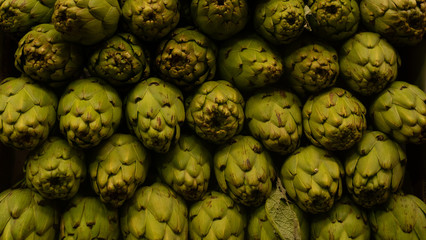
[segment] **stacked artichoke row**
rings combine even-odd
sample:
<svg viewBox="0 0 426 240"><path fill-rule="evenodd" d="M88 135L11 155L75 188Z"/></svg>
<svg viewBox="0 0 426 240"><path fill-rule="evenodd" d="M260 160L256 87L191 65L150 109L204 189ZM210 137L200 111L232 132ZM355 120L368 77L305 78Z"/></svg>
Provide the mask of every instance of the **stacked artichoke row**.
<svg viewBox="0 0 426 240"><path fill-rule="evenodd" d="M426 145L426 93L419 85L399 72L405 60L401 52L421 46L426 30L426 0L172 0L0 0L0 37L12 38L16 45L0 49L1 55L11 49L15 58L1 64L15 68L13 73L0 80L0 143L9 149L24 153L23 179L0 193L0 240L49 239L71 240L108 239L368 239L424 239L426 235L426 204L420 197L405 192L406 166L412 164L407 149Z"/></svg>

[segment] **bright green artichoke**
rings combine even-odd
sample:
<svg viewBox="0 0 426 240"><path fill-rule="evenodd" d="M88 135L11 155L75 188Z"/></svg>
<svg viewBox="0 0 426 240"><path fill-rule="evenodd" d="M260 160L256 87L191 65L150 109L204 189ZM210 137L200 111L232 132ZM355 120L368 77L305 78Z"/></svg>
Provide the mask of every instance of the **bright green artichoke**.
<svg viewBox="0 0 426 240"><path fill-rule="evenodd" d="M52 17L52 22L58 32L60 32L65 40L78 43L84 45L92 45L100 42L112 36L116 32L121 14L121 9L118 0L56 0Z"/></svg>
<svg viewBox="0 0 426 240"><path fill-rule="evenodd" d="M120 240L120 230L118 210L107 207L100 199L94 196L87 196L77 195L69 201L67 206L62 213L60 225L60 240L97 240L101 239L110 240Z"/></svg>
<svg viewBox="0 0 426 240"><path fill-rule="evenodd" d="M340 199L344 187L342 183L345 171L339 159L334 156L332 152L312 145L301 147L286 158L281 168L280 174L280 178L287 193L303 211L315 214L327 212L331 209L336 201Z"/></svg>
<svg viewBox="0 0 426 240"><path fill-rule="evenodd" d="M102 202L110 206L117 208L123 205L126 200L132 197L137 188L145 181L150 164L150 155L139 140L134 135L126 134L116 133L96 147L90 154L90 161L88 167L88 172L90 176L92 188L99 196Z"/></svg>
<svg viewBox="0 0 426 240"><path fill-rule="evenodd" d="M415 45L422 41L423 37L426 32L426 0L361 0L359 4L362 22L370 31L378 33L388 39L392 44L401 45Z"/></svg>
<svg viewBox="0 0 426 240"><path fill-rule="evenodd" d="M130 200L125 203L121 209L120 221L123 240L127 240L146 239L150 240L165 239L179 239L184 240L188 239L188 210L184 200L165 184L157 182L149 186L144 186L138 189Z"/></svg>
<svg viewBox="0 0 426 240"><path fill-rule="evenodd" d="M267 89L256 92L248 98L245 109L245 114L247 125L251 134L263 144L268 150L279 153L284 155L292 152L298 148L303 135L302 122L302 112L301 114L302 103L296 95L286 90L278 89Z"/></svg>
<svg viewBox="0 0 426 240"><path fill-rule="evenodd" d="M39 194L27 188L23 189L18 188L14 189L8 189L0 193L0 240L25 240L29 239L50 240L56 240L57 238L60 214L56 207L50 201L46 200Z"/></svg>
<svg viewBox="0 0 426 240"><path fill-rule="evenodd" d="M344 43L343 44L340 49L339 56L340 74L341 78L347 85L352 90L363 95L372 95L377 93L384 89L389 83L396 80L398 73L398 69L401 63L401 60L399 55L395 48L385 39L377 33L369 32L359 32Z"/></svg>
<svg viewBox="0 0 426 240"><path fill-rule="evenodd" d="M305 28L306 21L305 20L305 13L304 9L305 5L303 0L267 0L265 1L260 1L256 4L253 16L255 31L271 43L281 45L290 43L294 41L301 35Z"/></svg>
<svg viewBox="0 0 426 240"><path fill-rule="evenodd" d="M395 81L376 96L376 97L372 102L369 109L369 113L374 124L377 129L387 134L398 142L403 143L421 144L426 143L426 93L417 86L403 81Z"/></svg>
<svg viewBox="0 0 426 240"><path fill-rule="evenodd" d="M193 134L183 134L179 139L177 143L172 147L168 153L157 156L157 166L158 172L162 180L185 199L191 201L200 200L203 195L207 192L210 178L213 159L212 155L202 140Z"/></svg>
<svg viewBox="0 0 426 240"><path fill-rule="evenodd" d="M187 98L185 103L186 115L186 122L192 130L194 130L197 135L204 139L217 144L223 143L234 136L241 132L244 124L244 110L245 102L243 97L239 91L229 82L222 80L216 81L208 81L203 84Z"/></svg>
<svg viewBox="0 0 426 240"><path fill-rule="evenodd" d="M81 148L90 148L95 146L112 135L118 127L121 119L122 111L122 102L116 90L99 78L90 77L73 81L68 85L59 101L58 109L57 113L59 121L59 127L61 132L67 139L69 144L77 146Z"/></svg>
<svg viewBox="0 0 426 240"><path fill-rule="evenodd" d="M181 126L185 119L185 113L183 96L180 90L172 84L155 77L152 77L139 83L128 93L125 102L125 114L128 125L130 129L147 148L162 153L169 151L170 146L179 139Z"/></svg>
<svg viewBox="0 0 426 240"><path fill-rule="evenodd" d="M117 33L110 38L100 43L90 55L87 67L88 71L94 76L100 77L115 86L126 86L134 84L149 77L150 71L150 62L148 50L146 48L135 36L129 33Z"/></svg>
<svg viewBox="0 0 426 240"><path fill-rule="evenodd" d="M60 87L65 85L68 81L79 77L83 69L84 60L83 59L83 50L80 45L65 41L60 33L54 28L53 24L46 23L35 26L20 39L15 54L15 67L24 74L36 81L42 82L52 87Z"/></svg>
<svg viewBox="0 0 426 240"><path fill-rule="evenodd" d="M367 127L366 118L366 107L356 97L346 90L338 87L334 87L315 95L312 95L305 103L302 110L304 132L307 137L314 145L323 147L329 150L345 150L350 148L360 140Z"/></svg>
<svg viewBox="0 0 426 240"><path fill-rule="evenodd" d="M180 4L178 0L152 0L148 1L142 0L121 0L125 3L122 4L122 19L126 29L142 40L147 41L154 41L159 40L171 32L177 25L180 19L180 15L179 8Z"/></svg>
<svg viewBox="0 0 426 240"><path fill-rule="evenodd" d="M230 197L223 193L214 191L209 191L201 200L192 204L189 209L189 239L196 240L220 240L224 239L237 240L244 240L245 230L247 223L246 214L243 208L233 201Z"/></svg>
<svg viewBox="0 0 426 240"><path fill-rule="evenodd" d="M9 77L0 82L0 141L4 144L19 149L33 149L46 140L56 121L56 112L58 104L58 100L55 94L50 90L36 83L28 77L23 76L19 77Z"/></svg>
<svg viewBox="0 0 426 240"><path fill-rule="evenodd" d="M194 23L200 30L211 38L217 40L224 40L230 38L244 29L249 19L249 5L246 0L191 0L190 12Z"/></svg>

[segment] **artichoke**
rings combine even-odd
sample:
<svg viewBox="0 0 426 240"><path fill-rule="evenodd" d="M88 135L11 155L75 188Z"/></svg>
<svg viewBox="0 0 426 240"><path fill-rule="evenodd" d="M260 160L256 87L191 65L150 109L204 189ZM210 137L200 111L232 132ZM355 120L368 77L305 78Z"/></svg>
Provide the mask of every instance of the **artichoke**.
<svg viewBox="0 0 426 240"><path fill-rule="evenodd" d="M387 134L400 143L404 143L421 144L426 143L426 93L417 86L403 81L394 81L377 96L370 105L369 112L372 120L376 128L380 131Z"/></svg>
<svg viewBox="0 0 426 240"><path fill-rule="evenodd" d="M362 103L349 92L342 88L334 87L315 95L312 95L305 103L302 110L304 133L313 144L331 150L345 150L350 148L360 140L365 131L367 126L366 121L366 108Z"/></svg>
<svg viewBox="0 0 426 240"><path fill-rule="evenodd" d="M56 121L56 112L58 104L58 100L55 94L47 88L41 86L29 78L24 76L19 77L9 77L0 82L0 141L4 144L19 149L33 149L46 140Z"/></svg>
<svg viewBox="0 0 426 240"><path fill-rule="evenodd" d="M185 113L182 93L178 88L173 85L158 78L152 77L137 84L128 94L125 101L125 114L128 125L130 129L147 148L157 152L164 153L168 151L172 143L176 142L180 137L180 129L185 119Z"/></svg>
<svg viewBox="0 0 426 240"><path fill-rule="evenodd" d="M298 148L303 134L302 123L301 102L296 95L288 91L280 89L269 89L267 90L261 90L248 98L245 109L245 114L247 125L251 134L263 144L268 150L279 153L284 155L292 152Z"/></svg>
<svg viewBox="0 0 426 240"><path fill-rule="evenodd" d="M193 27L184 27L175 29L167 38L160 42L156 54L155 65L162 77L167 80L172 82L184 90L190 90L206 81L212 80L214 78L216 71L216 56L217 48L214 42Z"/></svg>
<svg viewBox="0 0 426 240"><path fill-rule="evenodd" d="M59 127L62 134L66 136L69 144L77 146L81 148L90 148L96 146L103 140L111 136L118 127L121 119L122 111L122 103L117 91L100 78L91 77L75 80L68 85L59 101L58 109L57 113L59 121Z"/></svg>
<svg viewBox="0 0 426 240"><path fill-rule="evenodd" d="M136 37L129 33L118 33L99 44L91 54L87 66L89 72L93 75L101 78L116 86L122 86L135 84L147 78L150 73L150 63L148 51Z"/></svg>
<svg viewBox="0 0 426 240"><path fill-rule="evenodd" d="M249 18L249 6L246 0L191 0L190 12L194 23L200 30L211 38L217 40L224 40L233 36L243 30L247 23Z"/></svg>
<svg viewBox="0 0 426 240"><path fill-rule="evenodd" d="M180 239L184 240L188 239L188 210L183 199L179 196L170 188L162 183L157 182L149 186L145 186L137 190L132 198L124 204L120 210L121 214L120 221L122 234L124 240L143 239Z"/></svg>
<svg viewBox="0 0 426 240"><path fill-rule="evenodd" d="M83 49L79 45L65 41L60 33L55 29L53 25L49 23L46 23L35 26L20 39L15 54L15 67L24 74L36 81L42 82L52 87L57 87L64 86L68 80L78 78L83 69Z"/></svg>
<svg viewBox="0 0 426 240"><path fill-rule="evenodd" d="M134 135L126 134L116 133L96 147L91 153L90 161L88 168L93 189L99 195L102 202L110 206L117 208L123 205L126 200L132 197L137 188L144 182L148 173L150 162L150 154L138 140Z"/></svg>
<svg viewBox="0 0 426 240"><path fill-rule="evenodd" d="M329 211L333 206L336 201L340 199L344 187L342 183L345 171L339 160L330 151L311 145L301 147L286 158L281 168L280 174L280 178L287 193L303 211L314 214L323 213Z"/></svg>
<svg viewBox="0 0 426 240"><path fill-rule="evenodd" d="M201 200L194 203L190 206L189 213L189 238L193 240L198 240L205 239L214 240L227 239L244 240L245 230L247 223L246 215L244 210L228 196L226 194L214 191L209 191Z"/></svg>
<svg viewBox="0 0 426 240"><path fill-rule="evenodd" d="M302 33L306 24L305 19L304 3L303 0L268 0L264 1L260 1L256 4L253 16L255 31L271 43L281 45L290 43L296 40Z"/></svg>
<svg viewBox="0 0 426 240"><path fill-rule="evenodd" d="M401 63L400 56L394 47L377 33L369 32L359 32L344 43L343 44L340 49L339 56L340 73L341 78L348 86L352 90L363 95L370 95L375 94L381 91L391 82L396 80L398 73L398 69Z"/></svg>
<svg viewBox="0 0 426 240"><path fill-rule="evenodd" d="M100 42L112 36L116 32L121 14L121 11L118 0L56 0L51 21L54 25L55 29L62 34L63 38L67 41L75 42L84 45L92 45Z"/></svg>

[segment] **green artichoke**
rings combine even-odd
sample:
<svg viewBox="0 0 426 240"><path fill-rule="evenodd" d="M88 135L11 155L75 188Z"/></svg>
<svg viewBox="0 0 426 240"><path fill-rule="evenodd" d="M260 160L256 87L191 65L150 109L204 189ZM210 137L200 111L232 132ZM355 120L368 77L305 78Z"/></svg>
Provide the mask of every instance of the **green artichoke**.
<svg viewBox="0 0 426 240"><path fill-rule="evenodd" d="M426 143L426 93L417 86L403 81L395 81L375 97L369 109L369 113L374 124L377 129L387 134L400 143L404 143L421 144Z"/></svg>
<svg viewBox="0 0 426 240"><path fill-rule="evenodd" d="M60 33L54 28L53 24L46 23L35 26L20 39L15 54L15 67L24 74L36 81L42 82L52 87L60 87L65 85L69 80L79 77L83 69L84 60L83 59L83 49L79 45L65 41Z"/></svg>
<svg viewBox="0 0 426 240"><path fill-rule="evenodd" d="M180 137L178 142L171 148L169 152L158 156L157 163L157 169L162 180L185 199L191 201L200 200L203 195L207 192L211 173L212 155L209 150L199 138L195 135L184 134Z"/></svg>
<svg viewBox="0 0 426 240"><path fill-rule="evenodd" d="M345 171L339 160L330 151L311 145L301 147L286 158L281 168L280 174L280 178L287 193L303 211L315 214L327 212L332 208L335 202L340 199L344 187L342 183Z"/></svg>
<svg viewBox="0 0 426 240"><path fill-rule="evenodd" d="M139 38L145 41L155 41L164 37L172 31L177 25L180 19L179 5L180 6L179 0L152 0L148 1L142 0L123 0L122 9L122 16L123 22L128 31L132 33Z"/></svg>
<svg viewBox="0 0 426 240"><path fill-rule="evenodd" d="M126 134L116 133L96 147L90 154L90 161L88 168L93 189L99 195L102 202L116 208L121 207L127 199L131 198L138 187L143 184L146 178L150 164L150 154L138 140L134 135Z"/></svg>
<svg viewBox="0 0 426 240"><path fill-rule="evenodd" d="M240 240L244 240L245 230L247 223L246 214L244 210L228 196L226 194L214 191L209 191L201 200L194 203L190 206L189 213L189 238L193 240L199 240L203 239L208 240L219 240L223 239Z"/></svg>
<svg viewBox="0 0 426 240"><path fill-rule="evenodd" d="M56 121L56 112L58 104L58 100L55 94L47 88L41 86L29 78L24 76L19 77L9 77L0 82L0 141L4 144L19 149L33 149L46 140Z"/></svg>
<svg viewBox="0 0 426 240"><path fill-rule="evenodd" d="M363 95L370 95L375 94L381 91L391 82L396 80L398 73L398 69L401 63L400 56L394 47L377 33L369 32L359 32L348 40L341 46L339 54L340 75L342 80L347 84L350 89Z"/></svg>
<svg viewBox="0 0 426 240"><path fill-rule="evenodd" d="M366 118L366 108L360 101L349 92L342 88L334 87L315 95L312 95L305 103L302 110L304 133L313 144L331 150L345 150L350 148L360 140L367 127Z"/></svg>
<svg viewBox="0 0 426 240"><path fill-rule="evenodd" d="M426 32L426 0L361 0L360 5L361 20L370 31L376 32L388 39L392 44L401 45L415 45L422 41L423 37Z"/></svg>
<svg viewBox="0 0 426 240"><path fill-rule="evenodd" d="M118 0L56 0L52 17L52 22L56 30L62 34L63 38L67 41L75 42L84 45L92 45L100 42L112 36L116 32L121 14L121 11Z"/></svg>
<svg viewBox="0 0 426 240"><path fill-rule="evenodd" d="M123 240L144 239L154 240L159 239L180 239L184 240L188 239L188 209L183 199L179 196L170 188L162 183L157 182L149 186L145 186L137 190L132 198L124 204L120 210L121 214L120 221Z"/></svg>
<svg viewBox="0 0 426 240"><path fill-rule="evenodd" d="M305 13L304 8L305 6L303 0L267 0L265 1L260 1L256 4L253 16L255 31L271 43L281 45L290 43L296 40L301 35L304 30L306 22L305 21Z"/></svg>
<svg viewBox="0 0 426 240"><path fill-rule="evenodd" d="M120 230L118 210L109 208L101 202L99 198L92 196L86 196L76 195L68 204L61 216L60 229L60 240L96 240L100 239L111 240L116 240L120 239Z"/></svg>
<svg viewBox="0 0 426 240"><path fill-rule="evenodd" d="M184 90L190 90L206 81L212 80L214 78L216 71L216 56L217 48L214 42L193 27L184 27L176 29L167 37L160 42L156 54L155 65L161 75L164 79L172 82Z"/></svg>
<svg viewBox="0 0 426 240"><path fill-rule="evenodd" d="M152 77L139 83L128 93L125 102L125 114L128 125L130 129L147 148L157 152L164 153L168 151L172 143L176 142L180 137L180 130L185 118L185 113L183 96L180 90L175 86L156 77Z"/></svg>
<svg viewBox="0 0 426 240"><path fill-rule="evenodd" d="M96 146L103 140L111 136L118 127L121 119L122 111L122 103L117 91L100 78L91 77L75 80L68 85L59 101L58 109L57 113L59 121L59 127L62 134L66 136L69 144L77 146L81 148L90 148Z"/></svg>
<svg viewBox="0 0 426 240"><path fill-rule="evenodd" d="M97 46L94 51L90 54L87 66L88 71L94 76L100 77L115 86L126 86L134 84L149 77L150 71L150 62L148 50L146 48L135 36L129 33L117 33Z"/></svg>
<svg viewBox="0 0 426 240"><path fill-rule="evenodd" d="M259 91L248 98L245 109L245 114L247 125L251 134L263 144L268 150L285 155L291 153L299 147L301 139L303 135L302 122L302 112L301 114L302 103L296 95L286 90L278 89L268 89Z"/></svg>
<svg viewBox="0 0 426 240"><path fill-rule="evenodd" d="M233 36L243 30L247 23L249 18L249 5L246 0L191 0L190 12L194 23L200 30L211 38L217 40L224 40Z"/></svg>

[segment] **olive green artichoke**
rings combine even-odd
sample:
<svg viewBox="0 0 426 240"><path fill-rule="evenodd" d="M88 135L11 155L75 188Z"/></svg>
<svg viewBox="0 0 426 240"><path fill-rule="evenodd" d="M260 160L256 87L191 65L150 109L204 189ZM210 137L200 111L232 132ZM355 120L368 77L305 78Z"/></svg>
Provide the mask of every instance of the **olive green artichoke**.
<svg viewBox="0 0 426 240"><path fill-rule="evenodd" d="M372 102L369 109L369 113L374 124L377 129L387 134L398 142L403 143L421 144L426 143L426 93L417 86L403 81L394 81L377 96Z"/></svg>
<svg viewBox="0 0 426 240"><path fill-rule="evenodd" d="M185 103L186 115L186 122L195 133L202 138L211 142L219 144L224 142L241 132L244 124L244 110L245 102L243 97L239 91L229 82L222 80L216 81L208 81L203 84L187 98Z"/></svg>
<svg viewBox="0 0 426 240"><path fill-rule="evenodd" d="M147 148L159 152L164 153L168 151L172 143L176 142L180 136L181 126L185 119L185 113L183 96L180 90L172 84L155 77L151 77L136 85L128 94L125 101L125 114L128 125L130 129Z"/></svg>
<svg viewBox="0 0 426 240"><path fill-rule="evenodd" d="M24 74L36 81L42 82L52 87L60 87L65 85L68 81L79 77L83 69L84 60L83 59L83 50L80 45L65 41L60 33L54 28L53 24L46 23L35 26L20 39L15 54L15 67Z"/></svg>
<svg viewBox="0 0 426 240"><path fill-rule="evenodd" d="M194 203L190 206L189 213L189 238L193 240L199 240L203 239L214 240L227 239L240 240L244 240L245 230L247 223L246 214L243 208L233 201L230 197L223 193L214 191L209 191L201 200Z"/></svg>
<svg viewBox="0 0 426 240"><path fill-rule="evenodd" d="M281 168L280 174L280 178L287 193L303 211L315 214L327 212L332 208L335 202L340 199L344 187L342 183L345 172L340 160L335 157L332 152L312 145L301 147L286 158Z"/></svg>
<svg viewBox="0 0 426 240"><path fill-rule="evenodd" d="M301 114L302 103L296 95L286 90L278 89L267 89L256 92L248 98L245 109L245 114L247 125L251 134L263 144L268 150L279 153L284 155L292 152L298 148L303 135L302 122L302 112Z"/></svg>
<svg viewBox="0 0 426 240"><path fill-rule="evenodd" d="M349 88L355 92L365 95L370 95L378 93L382 90L391 82L396 80L398 73L398 69L401 63L401 59L395 48L385 39L377 33L369 32L359 32L348 40L341 46L339 54L340 75L342 80L346 83Z"/></svg>
<svg viewBox="0 0 426 240"><path fill-rule="evenodd" d="M302 110L304 133L313 144L331 150L345 150L350 148L360 140L367 127L366 118L366 108L358 99L345 89L334 87L315 95L312 95L305 103Z"/></svg>
<svg viewBox="0 0 426 240"><path fill-rule="evenodd" d="M54 25L56 30L61 33L65 40L78 43L84 45L92 45L100 42L112 36L116 32L121 14L121 9L118 0L56 0L51 21Z"/></svg>
<svg viewBox="0 0 426 240"><path fill-rule="evenodd" d="M61 132L67 139L69 144L77 146L81 148L90 148L95 146L112 135L119 125L122 113L122 103L117 91L100 78L90 77L73 81L68 85L59 101L58 109L57 113L59 121L59 127Z"/></svg>
<svg viewBox="0 0 426 240"><path fill-rule="evenodd" d="M121 209L120 221L122 234L124 240L143 239L153 240L160 239L180 239L184 240L188 239L188 209L183 199L179 196L170 188L164 184L157 182L151 185L139 188L131 199L125 203Z"/></svg>
<svg viewBox="0 0 426 240"><path fill-rule="evenodd" d="M0 141L4 144L19 149L33 149L46 140L56 121L56 112L58 104L58 100L55 94L47 88L41 86L29 78L24 76L19 77L9 77L0 82Z"/></svg>

